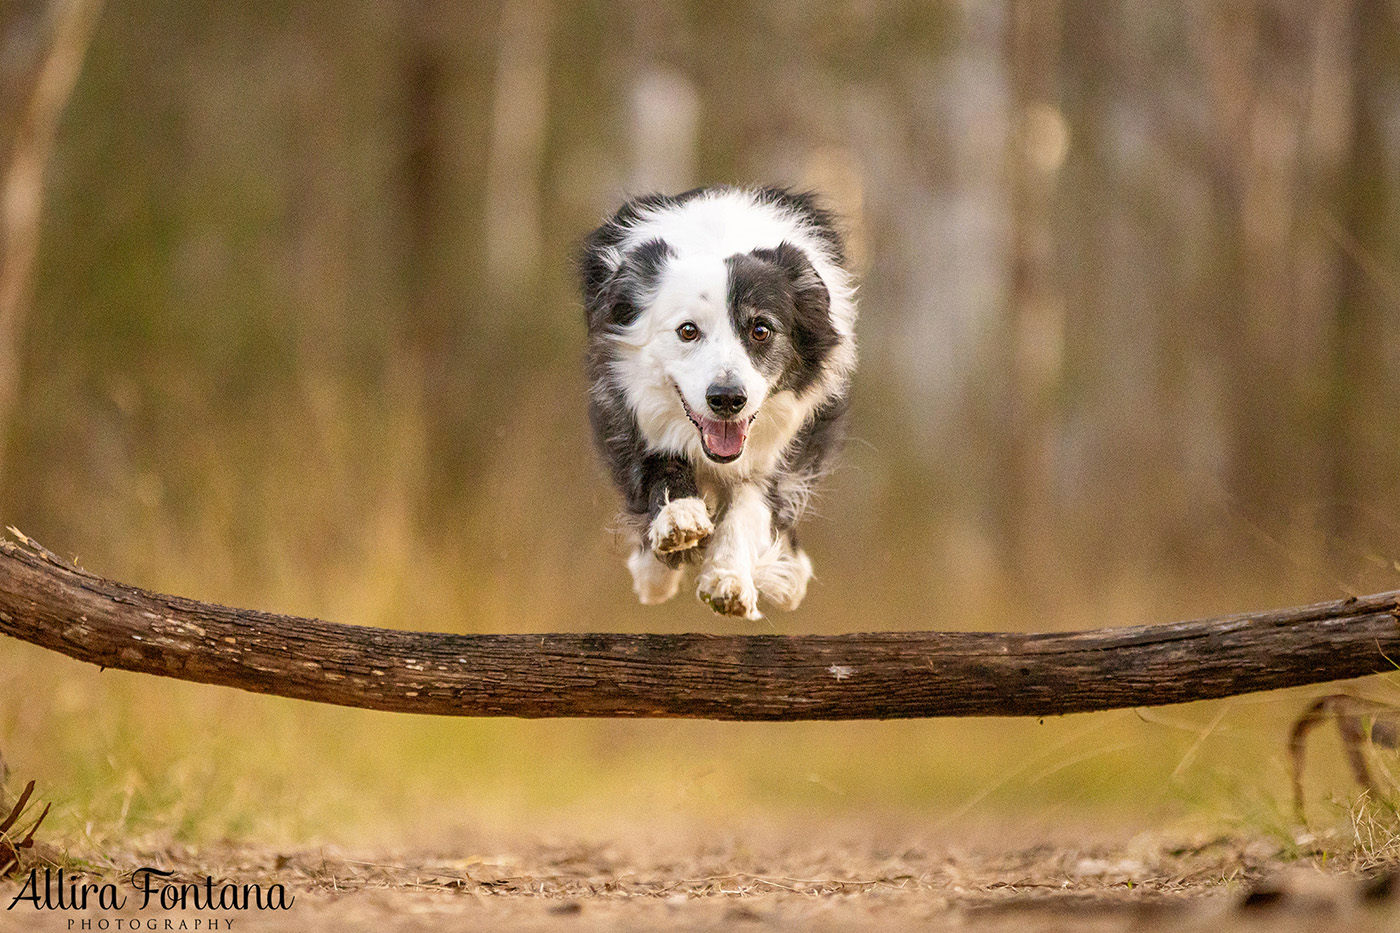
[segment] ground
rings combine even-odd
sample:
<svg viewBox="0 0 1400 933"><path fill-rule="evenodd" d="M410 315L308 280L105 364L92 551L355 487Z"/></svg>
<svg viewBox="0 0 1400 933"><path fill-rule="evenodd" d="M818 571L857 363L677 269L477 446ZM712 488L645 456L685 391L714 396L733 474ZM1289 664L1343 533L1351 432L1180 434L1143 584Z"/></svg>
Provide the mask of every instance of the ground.
<svg viewBox="0 0 1400 933"><path fill-rule="evenodd" d="M1400 883L1384 864L1364 869L1285 854L1277 841L1229 837L1175 840L1151 834L1082 844L1065 839L1018 846L1013 828L985 833L976 843L931 845L895 828L865 835L792 827L719 841L654 839L608 842L492 840L484 850L459 843L429 850L399 849L357 854L331 847L281 849L231 844L41 853L90 880L114 881L128 900L123 910L35 909L32 901L13 901L28 871L3 883L0 931L131 929L205 929L216 918L220 929L311 931L371 930L398 933L481 930L618 931L1104 930L1318 930L1379 931L1400 928ZM279 883L294 900L287 910L142 909L128 875L144 865L172 871L178 881L257 884L266 895Z"/></svg>

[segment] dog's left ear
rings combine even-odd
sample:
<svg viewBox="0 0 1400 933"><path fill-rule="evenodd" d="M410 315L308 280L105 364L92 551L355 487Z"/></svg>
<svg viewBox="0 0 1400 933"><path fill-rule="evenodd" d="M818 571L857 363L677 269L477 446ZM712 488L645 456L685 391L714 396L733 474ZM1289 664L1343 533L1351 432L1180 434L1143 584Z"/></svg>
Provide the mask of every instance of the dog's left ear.
<svg viewBox="0 0 1400 933"><path fill-rule="evenodd" d="M804 250L784 240L773 252L773 262L786 273L793 292L795 306L792 341L800 357L810 366L820 365L829 353L839 342L839 336L832 324L830 314L830 293Z"/></svg>
<svg viewBox="0 0 1400 933"><path fill-rule="evenodd" d="M800 292L820 291L823 300L829 304L829 295L825 286L804 250L784 240L771 254L772 261L786 272L794 288Z"/></svg>

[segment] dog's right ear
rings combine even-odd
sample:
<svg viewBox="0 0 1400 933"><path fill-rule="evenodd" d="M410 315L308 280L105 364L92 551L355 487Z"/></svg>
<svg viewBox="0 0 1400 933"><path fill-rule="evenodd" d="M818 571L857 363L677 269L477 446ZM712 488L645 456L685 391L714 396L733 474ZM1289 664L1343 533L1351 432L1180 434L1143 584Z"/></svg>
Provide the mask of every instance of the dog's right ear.
<svg viewBox="0 0 1400 933"><path fill-rule="evenodd" d="M600 228L585 246L581 268L585 307L589 329L620 328L633 323L653 291L666 262L676 254L669 244L660 239L649 240L624 252L619 251L615 241L594 242L606 228Z"/></svg>
<svg viewBox="0 0 1400 933"><path fill-rule="evenodd" d="M617 224L611 221L595 229L585 240L579 252L577 264L584 304L590 329L595 323L595 316L604 292L609 282L617 272L621 262L621 255L617 245L621 238L621 231Z"/></svg>

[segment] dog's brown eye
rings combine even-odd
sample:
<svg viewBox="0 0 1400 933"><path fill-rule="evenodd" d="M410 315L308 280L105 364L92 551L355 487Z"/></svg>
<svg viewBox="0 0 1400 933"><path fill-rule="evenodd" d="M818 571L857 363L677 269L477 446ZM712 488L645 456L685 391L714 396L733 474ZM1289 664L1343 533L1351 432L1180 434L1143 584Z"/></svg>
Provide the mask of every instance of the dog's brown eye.
<svg viewBox="0 0 1400 933"><path fill-rule="evenodd" d="M761 321L756 321L751 328L751 335L752 339L758 342L762 342L768 340L771 335L771 329L767 324Z"/></svg>
<svg viewBox="0 0 1400 933"><path fill-rule="evenodd" d="M680 339L685 342L690 342L698 339L700 333L697 325L692 322L685 322L677 328L677 333Z"/></svg>

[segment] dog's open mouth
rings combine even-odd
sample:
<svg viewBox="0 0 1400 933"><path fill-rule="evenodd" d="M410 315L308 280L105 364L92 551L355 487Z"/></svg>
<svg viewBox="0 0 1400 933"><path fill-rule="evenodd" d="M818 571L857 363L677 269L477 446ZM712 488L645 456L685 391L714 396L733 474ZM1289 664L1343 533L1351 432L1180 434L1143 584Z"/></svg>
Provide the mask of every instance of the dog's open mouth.
<svg viewBox="0 0 1400 933"><path fill-rule="evenodd" d="M719 463L733 462L743 453L749 430L757 413L744 419L732 420L714 419L699 415L690 407L678 390L687 417L699 430L703 450L710 459Z"/></svg>

